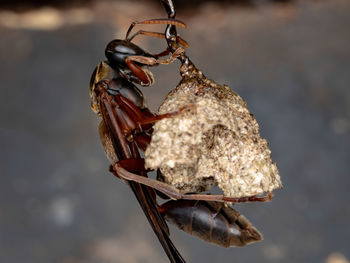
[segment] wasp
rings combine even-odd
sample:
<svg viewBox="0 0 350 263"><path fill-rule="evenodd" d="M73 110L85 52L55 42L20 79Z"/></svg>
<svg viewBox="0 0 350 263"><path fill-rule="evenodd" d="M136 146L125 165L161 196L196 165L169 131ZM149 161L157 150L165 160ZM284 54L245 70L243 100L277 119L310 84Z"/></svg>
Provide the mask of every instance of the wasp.
<svg viewBox="0 0 350 263"><path fill-rule="evenodd" d="M167 65L178 59L184 64L190 65L190 61L183 51L189 45L176 32L176 27L185 28L185 24L181 21L175 19L175 9L171 0L161 0L168 14L168 18L152 19L133 22L127 31L125 39L114 39L106 47L105 52L106 60L99 63L91 76L90 85L91 109L102 118L99 127L100 138L107 156L111 163L110 171L117 177L125 181L131 188L168 257L171 262L185 262L171 241L168 227L165 220L175 225L179 228L206 241L225 247L234 246L243 246L250 243L262 240L262 235L250 224L248 220L231 207L225 206L223 202L265 201L272 199L270 195L266 197L254 197L235 198L218 195L194 194L182 194L176 189L162 182L147 177L148 170L144 169L144 161L141 157L140 151L145 151L150 141L152 134L152 126L156 121L186 112L186 107L174 112L161 115L154 114L146 107L145 98L137 85L145 87L154 84L154 76L148 68L159 65ZM131 42L137 35L143 35L166 39L168 46L166 50L158 54L152 54ZM138 24L167 24L166 33L162 33L140 30L131 35L132 29ZM157 202L156 196L166 199L174 199L159 205ZM162 59L160 57L170 55L169 59Z"/></svg>

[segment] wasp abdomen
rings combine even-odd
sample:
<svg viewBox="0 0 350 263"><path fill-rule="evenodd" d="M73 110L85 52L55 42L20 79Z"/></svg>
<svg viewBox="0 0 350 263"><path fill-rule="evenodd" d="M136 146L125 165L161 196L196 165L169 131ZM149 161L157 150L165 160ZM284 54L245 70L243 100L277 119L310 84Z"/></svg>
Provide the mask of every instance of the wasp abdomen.
<svg viewBox="0 0 350 263"><path fill-rule="evenodd" d="M262 236L260 232L254 228L246 218L231 207L226 207L219 203L215 202L198 201L190 200L173 200L167 202L160 207L161 212L167 221L173 224L184 231L205 241L225 247L236 246L242 246L262 240Z"/></svg>

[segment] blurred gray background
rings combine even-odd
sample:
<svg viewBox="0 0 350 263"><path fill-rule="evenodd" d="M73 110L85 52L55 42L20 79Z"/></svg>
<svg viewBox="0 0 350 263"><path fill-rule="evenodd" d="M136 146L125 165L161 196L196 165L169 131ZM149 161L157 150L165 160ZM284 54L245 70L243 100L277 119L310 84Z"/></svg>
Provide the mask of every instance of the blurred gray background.
<svg viewBox="0 0 350 263"><path fill-rule="evenodd" d="M104 57L104 48L110 39L123 38L130 21L166 16L159 2L155 1L75 1L75 5L51 6L22 2L15 5L1 2L0 19L0 74L1 78L0 129L0 262L9 263L91 263L168 262L166 257L133 195L127 186L108 173L108 162L100 145L97 129L99 119L90 109L88 82L93 69ZM243 214L264 234L265 241L245 247L225 249L205 243L171 227L171 238L188 262L307 262L346 263L350 257L350 170L350 2L346 0L320 0L316 1L253 1L197 2L187 5L181 0L178 17L187 23L188 29L179 31L189 43L188 54L199 68L209 77L220 83L228 85L243 97L260 124L262 136L269 141L273 158L277 163L285 188L277 191L271 203L248 203L234 206ZM153 69L156 80L155 86L142 89L152 110L156 111L166 95L179 82L178 63ZM165 41L141 37L135 42L147 50L155 53L165 48ZM149 26L146 29L162 31L165 27Z"/></svg>

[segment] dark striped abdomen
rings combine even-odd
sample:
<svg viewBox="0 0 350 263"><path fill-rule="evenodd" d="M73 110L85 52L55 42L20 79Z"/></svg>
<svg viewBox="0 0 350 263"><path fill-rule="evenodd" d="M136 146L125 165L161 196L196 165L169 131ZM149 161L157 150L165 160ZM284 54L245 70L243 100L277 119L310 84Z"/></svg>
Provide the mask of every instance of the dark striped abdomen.
<svg viewBox="0 0 350 263"><path fill-rule="evenodd" d="M173 224L184 231L205 241L225 247L234 246L241 246L262 240L262 235L251 225L247 219L232 208L223 206L222 203L216 202L197 201L191 200L173 200L167 202L161 206L161 212L167 221Z"/></svg>

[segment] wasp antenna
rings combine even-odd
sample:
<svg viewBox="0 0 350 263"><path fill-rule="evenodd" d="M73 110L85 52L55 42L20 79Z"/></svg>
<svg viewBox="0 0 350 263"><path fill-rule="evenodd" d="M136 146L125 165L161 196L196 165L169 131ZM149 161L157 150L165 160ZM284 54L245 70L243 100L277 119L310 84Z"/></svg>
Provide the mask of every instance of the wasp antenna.
<svg viewBox="0 0 350 263"><path fill-rule="evenodd" d="M140 35L144 35L158 38L163 38L163 39L165 38L165 34L163 33L148 31L140 30L135 33L135 34L125 40L132 41L136 36Z"/></svg>
<svg viewBox="0 0 350 263"><path fill-rule="evenodd" d="M186 24L183 22L179 20L170 18L160 18L158 19L150 19L142 21L136 21L132 22L126 34L126 38L124 39L128 40L129 35L133 28L138 24L161 24L172 25L177 26L182 28L186 28Z"/></svg>

